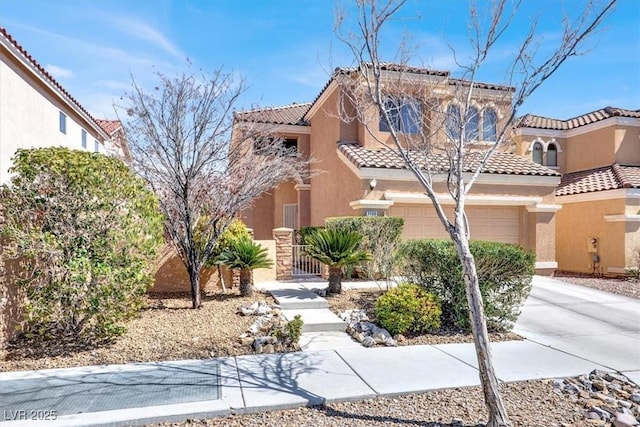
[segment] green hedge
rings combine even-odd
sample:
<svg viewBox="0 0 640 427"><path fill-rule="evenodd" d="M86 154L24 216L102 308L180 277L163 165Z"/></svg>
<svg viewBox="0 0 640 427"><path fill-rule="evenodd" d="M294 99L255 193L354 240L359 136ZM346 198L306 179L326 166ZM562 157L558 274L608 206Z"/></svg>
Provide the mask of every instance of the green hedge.
<svg viewBox="0 0 640 427"><path fill-rule="evenodd" d="M369 252L372 256L372 260L362 265L363 272L367 278L379 277L388 278L392 274L393 266L393 254L399 244L404 223L404 219L400 217L393 217L389 216L379 217L373 217L362 216L358 217L332 217L325 220L326 227L332 228L336 228L359 233L363 238L358 249Z"/></svg>
<svg viewBox="0 0 640 427"><path fill-rule="evenodd" d="M492 330L510 330L519 316L519 309L529 294L531 287L531 279L535 271L535 255L515 245L495 242L472 241L469 246L475 258L488 328ZM462 268L453 244L450 240L424 239L406 241L400 245L396 254L396 262L399 273L411 282L420 284L440 298L442 305L444 324L469 330L470 326L465 287L462 274Z"/></svg>
<svg viewBox="0 0 640 427"><path fill-rule="evenodd" d="M377 299L375 306L375 316L380 325L389 331L392 335L409 333L423 333L440 327L441 306L437 296L428 292L418 284L404 283L391 289Z"/></svg>

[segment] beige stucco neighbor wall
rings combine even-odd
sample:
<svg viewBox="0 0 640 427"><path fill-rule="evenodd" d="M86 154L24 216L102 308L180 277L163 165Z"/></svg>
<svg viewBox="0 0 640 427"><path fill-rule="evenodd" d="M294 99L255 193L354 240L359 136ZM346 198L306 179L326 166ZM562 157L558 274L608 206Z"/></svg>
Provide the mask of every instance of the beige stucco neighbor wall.
<svg viewBox="0 0 640 427"><path fill-rule="evenodd" d="M556 253L559 270L588 273L593 271L592 255L587 252L589 238L598 238L599 272L606 273L608 268L619 268L624 269L627 257L625 248L626 232L625 222L608 222L604 220L605 215L617 215L625 212L625 199L615 199L568 203L563 203L563 209L557 213L556 236Z"/></svg>
<svg viewBox="0 0 640 427"><path fill-rule="evenodd" d="M17 64L0 45L0 117L0 183L6 183L10 177L8 170L12 163L11 159L18 148L37 148L59 146L82 150L81 129L87 130L87 151L94 151L94 140L102 140L91 127L98 125L88 123L70 108L49 88L42 81L35 79L23 64ZM66 134L59 131L59 111L66 113ZM100 151L105 149L100 145Z"/></svg>
<svg viewBox="0 0 640 427"><path fill-rule="evenodd" d="M171 245L167 244L160 253L158 261L158 269L155 275L154 284L149 292L165 293L186 292L190 292L190 283L187 271L183 263L180 259ZM217 272L217 268L207 268L202 271L201 276L201 290L203 291L221 288L221 284ZM223 272L226 288L232 288L234 280L232 273L223 267Z"/></svg>
<svg viewBox="0 0 640 427"><path fill-rule="evenodd" d="M255 242L266 248L268 252L268 258L273 261L273 266L270 268L262 268L253 270L253 278L254 284L257 284L263 282L276 280L276 241L272 239L270 240L255 240Z"/></svg>

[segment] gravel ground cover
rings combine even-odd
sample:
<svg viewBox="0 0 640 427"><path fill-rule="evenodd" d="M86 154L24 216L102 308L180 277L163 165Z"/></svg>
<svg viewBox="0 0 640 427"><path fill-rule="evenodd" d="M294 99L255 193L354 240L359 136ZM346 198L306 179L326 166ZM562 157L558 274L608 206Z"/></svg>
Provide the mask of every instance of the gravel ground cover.
<svg viewBox="0 0 640 427"><path fill-rule="evenodd" d="M586 276L566 275L568 274L557 273L555 278L566 282L621 295L636 299L640 299L640 280L636 280L625 278L613 278Z"/></svg>
<svg viewBox="0 0 640 427"><path fill-rule="evenodd" d="M67 343L39 345L34 343L17 342L10 349L9 360L0 361L0 371L7 371L136 362L186 359L249 354L252 350L239 344L238 337L253 321L253 317L244 317L236 314L239 305L261 300L271 303L275 302L270 296L258 293L252 298L242 298L232 290L227 294L215 293L204 296L201 310L191 310L189 295L150 295L140 316L128 324L128 332L113 343L96 348L86 348ZM181 423L165 423L160 426L410 426L482 426L486 416L480 387L441 390L424 393L354 402L333 403L329 405L205 420L193 420ZM515 426L590 426L597 425L584 419L584 409L565 396L554 392L551 379L503 384L503 396ZM622 280L580 277L560 277L565 281L639 299L638 284ZM364 290L348 290L342 295L328 299L333 311L343 311L350 308L366 308L372 315L375 299L382 291ZM470 337L457 331L441 331L437 334L407 338L400 345L470 342ZM492 335L494 341L518 338L515 334Z"/></svg>
<svg viewBox="0 0 640 427"><path fill-rule="evenodd" d="M293 426L337 427L348 426L377 426L476 427L483 426L487 416L480 387L439 390L423 393L353 402L332 403L327 405L205 420L193 420L185 422L156 424L155 426L259 426L270 427ZM566 397L553 392L552 380L538 380L505 384L502 388L502 394L514 427L591 426L595 425L584 420L582 408Z"/></svg>

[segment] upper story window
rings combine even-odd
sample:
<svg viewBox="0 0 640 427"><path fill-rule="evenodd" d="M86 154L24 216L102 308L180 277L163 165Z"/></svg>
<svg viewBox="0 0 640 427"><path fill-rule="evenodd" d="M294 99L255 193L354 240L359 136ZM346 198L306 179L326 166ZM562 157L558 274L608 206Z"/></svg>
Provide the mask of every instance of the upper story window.
<svg viewBox="0 0 640 427"><path fill-rule="evenodd" d="M85 150L87 147L87 133L83 128L81 131L81 140L82 146Z"/></svg>
<svg viewBox="0 0 640 427"><path fill-rule="evenodd" d="M416 134L420 132L422 128L422 110L421 105L417 99L409 98L402 98L398 99L392 98L388 98L385 102L385 107L388 117L389 122L382 111L380 114L379 130L385 132L389 132L392 128L399 132L407 134Z"/></svg>
<svg viewBox="0 0 640 427"><path fill-rule="evenodd" d="M486 108L483 112L483 135L482 139L485 141L496 141L497 137L497 116L496 111L490 108Z"/></svg>
<svg viewBox="0 0 640 427"><path fill-rule="evenodd" d="M99 152L99 142L96 140L94 140L94 152L97 153Z"/></svg>
<svg viewBox="0 0 640 427"><path fill-rule="evenodd" d="M449 138L453 140L457 140L460 138L461 126L461 117L460 108L454 104L450 104L447 108L447 113L445 128L446 126L446 134Z"/></svg>
<svg viewBox="0 0 640 427"><path fill-rule="evenodd" d="M276 154L279 150L279 155L285 155L294 157L298 155L298 140L295 138L277 139L268 137L254 139L253 144L253 150L256 155ZM280 142L280 146L274 146L274 144Z"/></svg>
<svg viewBox="0 0 640 427"><path fill-rule="evenodd" d="M547 166L554 167L558 166L558 151L556 146L554 143L550 143L547 147Z"/></svg>
<svg viewBox="0 0 640 427"><path fill-rule="evenodd" d="M542 165L543 161L543 148L541 143L537 142L536 141L533 145L532 152L532 159L534 162Z"/></svg>
<svg viewBox="0 0 640 427"><path fill-rule="evenodd" d="M62 112L60 112L59 115L59 129L61 133L66 134L66 115Z"/></svg>
<svg viewBox="0 0 640 427"><path fill-rule="evenodd" d="M463 128L465 141L477 141L494 142L497 138L497 114L495 110L491 108L482 109L482 115L477 108L473 106L469 107L465 116L464 124L462 120L461 108L455 104L450 104L447 108L446 114L447 114L445 126L446 136L452 140L459 140Z"/></svg>
<svg viewBox="0 0 640 427"><path fill-rule="evenodd" d="M477 141L479 136L479 116L477 108L471 106L467 111L465 122L465 139L468 141Z"/></svg>

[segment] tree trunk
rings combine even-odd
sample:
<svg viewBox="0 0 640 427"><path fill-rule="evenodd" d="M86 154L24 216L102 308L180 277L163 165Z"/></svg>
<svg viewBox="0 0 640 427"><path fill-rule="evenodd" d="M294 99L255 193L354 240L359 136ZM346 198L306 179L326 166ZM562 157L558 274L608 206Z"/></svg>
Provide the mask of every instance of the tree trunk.
<svg viewBox="0 0 640 427"><path fill-rule="evenodd" d="M507 412L500 394L498 384L493 365L489 339L477 272L474 258L470 250L468 240L465 236L455 234L454 239L457 252L462 265L472 332L477 356L480 378L489 415L487 427L507 427L511 425ZM458 233L464 233L458 228Z"/></svg>
<svg viewBox="0 0 640 427"><path fill-rule="evenodd" d="M329 278L328 293L341 293L342 289L341 281L342 277L342 268L338 266L329 266Z"/></svg>
<svg viewBox="0 0 640 427"><path fill-rule="evenodd" d="M191 290L192 308L197 309L201 307L200 282L200 269L193 266L187 266L187 271L188 269Z"/></svg>
<svg viewBox="0 0 640 427"><path fill-rule="evenodd" d="M251 269L240 269L240 285L239 287L241 296L247 297L251 297L253 294L253 289L251 273Z"/></svg>

